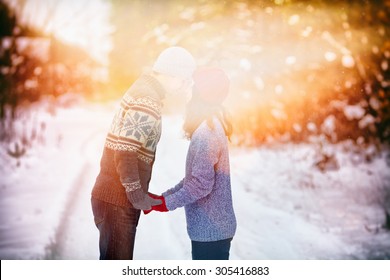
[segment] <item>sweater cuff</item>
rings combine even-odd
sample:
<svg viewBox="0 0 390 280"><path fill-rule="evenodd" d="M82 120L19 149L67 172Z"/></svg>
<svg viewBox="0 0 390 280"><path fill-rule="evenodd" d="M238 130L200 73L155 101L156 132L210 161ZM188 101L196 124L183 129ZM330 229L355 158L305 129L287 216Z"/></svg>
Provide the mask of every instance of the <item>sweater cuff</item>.
<svg viewBox="0 0 390 280"><path fill-rule="evenodd" d="M140 181L135 181L137 182L127 183L123 183L124 189L125 187L126 192L132 192L140 188L141 188L141 186Z"/></svg>
<svg viewBox="0 0 390 280"><path fill-rule="evenodd" d="M131 204L137 203L145 198L145 194L142 189L137 189L136 191L128 192L126 193L129 200Z"/></svg>
<svg viewBox="0 0 390 280"><path fill-rule="evenodd" d="M164 199L165 199L165 203L168 210L171 211L175 210L177 207L178 209L178 207L174 205L174 201L171 198L173 197L170 195L163 195Z"/></svg>
<svg viewBox="0 0 390 280"><path fill-rule="evenodd" d="M144 198L145 194L142 189L141 185L139 181L136 182L123 184L126 190L126 194L129 200L132 204L141 200Z"/></svg>

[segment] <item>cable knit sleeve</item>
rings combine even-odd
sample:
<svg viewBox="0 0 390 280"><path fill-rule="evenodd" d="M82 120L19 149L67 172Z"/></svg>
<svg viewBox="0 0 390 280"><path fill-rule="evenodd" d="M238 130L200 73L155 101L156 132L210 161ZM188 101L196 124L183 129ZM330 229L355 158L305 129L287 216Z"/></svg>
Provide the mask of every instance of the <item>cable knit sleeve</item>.
<svg viewBox="0 0 390 280"><path fill-rule="evenodd" d="M215 172L214 165L218 162L219 150L217 140L214 136L213 132L204 122L195 132L192 137L187 157L186 170L186 175L183 181L183 186L177 191L171 194L165 195L166 204L168 209L171 210L181 207L194 202L208 195L212 190L215 183Z"/></svg>

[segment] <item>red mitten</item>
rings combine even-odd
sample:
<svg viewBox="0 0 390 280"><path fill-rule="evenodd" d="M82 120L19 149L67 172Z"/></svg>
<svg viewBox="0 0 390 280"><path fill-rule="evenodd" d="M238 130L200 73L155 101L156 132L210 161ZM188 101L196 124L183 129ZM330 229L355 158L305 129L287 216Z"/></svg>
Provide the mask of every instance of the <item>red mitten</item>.
<svg viewBox="0 0 390 280"><path fill-rule="evenodd" d="M160 199L162 202L163 203L158 205L152 206L152 209L143 211L145 215L150 213L150 212L154 210L155 211L162 212L166 212L170 211L168 210L166 205L165 198L163 196L159 196L154 194L149 193L148 195L152 198L156 199Z"/></svg>
<svg viewBox="0 0 390 280"><path fill-rule="evenodd" d="M155 194L150 192L148 192L148 194L151 198L156 199L161 199L164 198L160 195Z"/></svg>

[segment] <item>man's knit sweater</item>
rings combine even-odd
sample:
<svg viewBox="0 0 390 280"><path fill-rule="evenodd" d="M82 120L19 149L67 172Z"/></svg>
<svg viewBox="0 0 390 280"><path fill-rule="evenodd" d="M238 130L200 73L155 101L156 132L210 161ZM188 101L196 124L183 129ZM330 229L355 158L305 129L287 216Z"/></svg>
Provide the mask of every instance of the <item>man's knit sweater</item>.
<svg viewBox="0 0 390 280"><path fill-rule="evenodd" d="M193 134L191 140L186 161L186 172L185 177L178 185L162 194L165 198L167 208L170 210L185 206L188 233L191 240L205 242L223 240L234 236L236 228L236 220L232 203L228 146L227 139L225 135L224 130L219 120L214 119L214 128L210 128L206 122L202 123Z"/></svg>
<svg viewBox="0 0 390 280"><path fill-rule="evenodd" d="M151 177L151 173L156 151L156 147L161 135L161 116L162 100L165 94L164 90L160 83L153 77L148 75L143 75L130 87L123 97L119 108L114 118L106 140L100 165L100 172L97 178L92 192L92 196L97 199L116 205L124 207L130 207L132 206L127 197L126 192L130 192L142 188L146 193Z"/></svg>

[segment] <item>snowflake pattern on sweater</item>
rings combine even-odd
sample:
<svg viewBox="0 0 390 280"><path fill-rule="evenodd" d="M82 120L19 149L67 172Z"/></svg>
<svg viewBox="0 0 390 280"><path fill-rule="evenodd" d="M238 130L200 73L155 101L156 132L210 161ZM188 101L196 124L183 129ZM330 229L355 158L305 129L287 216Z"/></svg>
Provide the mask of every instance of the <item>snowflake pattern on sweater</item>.
<svg viewBox="0 0 390 280"><path fill-rule="evenodd" d="M153 161L156 148L158 142L161 134L161 114L160 109L153 106L149 97L145 97L143 98L128 98L122 102L120 108L115 116L106 140L105 146L113 150L128 151L133 151L138 153L138 158L150 164Z"/></svg>

